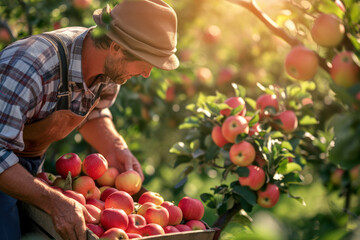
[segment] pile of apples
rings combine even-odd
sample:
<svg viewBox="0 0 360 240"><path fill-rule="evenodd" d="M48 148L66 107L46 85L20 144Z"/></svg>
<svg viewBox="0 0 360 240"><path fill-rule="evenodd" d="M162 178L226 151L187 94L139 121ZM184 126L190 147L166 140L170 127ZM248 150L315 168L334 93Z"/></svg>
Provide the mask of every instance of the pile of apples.
<svg viewBox="0 0 360 240"><path fill-rule="evenodd" d="M264 208L268 208L272 207L278 202L280 194L279 189L276 184L269 182L264 186L266 178L265 172L263 168L267 163L260 152L256 150L252 143L246 139L239 142L236 141L237 135L246 134L251 137L258 134L263 124L269 124L274 128L286 133L293 132L298 126L298 120L296 114L291 110L287 110L279 111L279 103L276 95L270 94L261 94L256 101L256 109L259 113L259 121L250 127L249 123L253 117L246 116L246 110L245 101L240 97L230 97L224 103L229 106L221 110L220 114L224 116L224 120L219 124L215 124L212 130L211 136L214 143L221 148L226 145L231 144L229 151L229 155L231 162L237 166L247 168L248 172L247 176L239 176L239 183L243 186L248 186L251 190L256 191L257 197L257 203ZM233 115L232 111L236 111Z"/></svg>
<svg viewBox="0 0 360 240"><path fill-rule="evenodd" d="M64 194L64 195L77 201L86 207L87 211L96 219L96 223L87 223L87 227L96 235L100 238L105 239L130 239L163 234L206 229L206 224L202 220L204 213L204 207L201 201L197 199L188 197L184 197L179 201L178 205L171 201L166 201L159 193L148 191L138 194L142 187L142 181L140 176L136 171L131 170L121 173L115 168L109 167L106 159L100 153L94 153L89 155L82 161L76 153L67 153L60 157L56 162L56 171L58 175L47 172L38 173L36 177L48 185ZM136 194L141 196L135 202L134 198Z"/></svg>

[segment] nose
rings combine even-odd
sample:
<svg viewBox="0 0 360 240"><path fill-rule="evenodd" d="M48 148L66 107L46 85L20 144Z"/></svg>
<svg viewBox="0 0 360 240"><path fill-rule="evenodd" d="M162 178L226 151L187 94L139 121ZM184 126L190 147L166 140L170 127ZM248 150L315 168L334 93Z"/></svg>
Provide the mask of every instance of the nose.
<svg viewBox="0 0 360 240"><path fill-rule="evenodd" d="M145 70L144 70L141 75L145 78L148 78L150 75L152 68L150 68Z"/></svg>

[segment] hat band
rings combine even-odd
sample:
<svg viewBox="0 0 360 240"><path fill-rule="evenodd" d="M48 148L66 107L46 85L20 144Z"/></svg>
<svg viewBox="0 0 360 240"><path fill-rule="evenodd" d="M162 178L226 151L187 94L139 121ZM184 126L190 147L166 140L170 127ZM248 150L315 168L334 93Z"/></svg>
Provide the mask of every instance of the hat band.
<svg viewBox="0 0 360 240"><path fill-rule="evenodd" d="M168 49L162 49L156 48L141 41L140 41L123 31L120 26L116 25L117 24L114 25L110 23L110 27L109 31L113 33L114 36L121 36L122 40L126 42L132 49L135 49L142 50L157 56L164 57L173 55L176 51L176 48L170 50Z"/></svg>

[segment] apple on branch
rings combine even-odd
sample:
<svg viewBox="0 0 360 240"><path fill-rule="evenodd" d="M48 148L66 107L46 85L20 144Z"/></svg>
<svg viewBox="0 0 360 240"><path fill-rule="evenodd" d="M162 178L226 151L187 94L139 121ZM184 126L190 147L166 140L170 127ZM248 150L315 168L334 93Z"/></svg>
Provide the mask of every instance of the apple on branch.
<svg viewBox="0 0 360 240"><path fill-rule="evenodd" d="M278 125L276 122L274 126L278 127L285 132L288 133L292 132L296 130L298 126L298 120L296 114L291 110L286 110L274 116L274 120L278 120L279 121Z"/></svg>
<svg viewBox="0 0 360 240"><path fill-rule="evenodd" d="M266 116L271 115L272 112L277 112L279 109L279 104L277 98L275 94L261 94L256 100L256 110L259 110L260 112L260 118L262 118ZM270 109L273 109L273 111L270 111Z"/></svg>
<svg viewBox="0 0 360 240"><path fill-rule="evenodd" d="M248 134L249 130L249 128L247 120L242 116L238 115L239 116L230 116L226 118L222 126L222 132L223 136L227 141L231 143L235 143L237 135L245 133Z"/></svg>
<svg viewBox="0 0 360 240"><path fill-rule="evenodd" d="M238 180L239 180L239 183L243 186L248 186L250 189L255 191L258 190L264 185L265 181L265 173L263 169L259 167L254 165L249 165L251 166L247 166L247 168L249 171L249 172L248 176L244 177L245 176L240 176Z"/></svg>
<svg viewBox="0 0 360 240"><path fill-rule="evenodd" d="M215 125L212 130L212 131L211 135L212 139L217 146L222 147L229 142L224 138L224 137L222 133L221 126L217 125Z"/></svg>
<svg viewBox="0 0 360 240"><path fill-rule="evenodd" d="M279 189L276 184L270 183L268 183L265 188L265 190L261 189L257 191L257 202L261 207L268 208L275 206L278 201L280 196L280 192Z"/></svg>
<svg viewBox="0 0 360 240"><path fill-rule="evenodd" d="M232 145L229 152L231 162L236 165L238 166L242 166L243 167L248 166L255 160L256 154L255 148L254 148L252 144L246 141L242 141L240 142Z"/></svg>

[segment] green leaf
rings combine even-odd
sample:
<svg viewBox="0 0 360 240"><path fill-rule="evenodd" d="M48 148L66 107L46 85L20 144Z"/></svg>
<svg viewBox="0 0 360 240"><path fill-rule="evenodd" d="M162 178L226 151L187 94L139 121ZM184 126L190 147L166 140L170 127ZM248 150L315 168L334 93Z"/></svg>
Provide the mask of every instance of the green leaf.
<svg viewBox="0 0 360 240"><path fill-rule="evenodd" d="M355 25L356 24L359 22L360 14L360 4L358 3L354 3L350 9L350 17L351 23Z"/></svg>
<svg viewBox="0 0 360 240"><path fill-rule="evenodd" d="M279 170L280 175L281 174L285 174L284 175L291 173L291 172L300 171L302 170L302 167L298 164L294 162L290 162L285 165L286 166L284 170L280 172Z"/></svg>
<svg viewBox="0 0 360 240"><path fill-rule="evenodd" d="M222 201L222 202L218 204L217 209L217 214L221 216L222 215L225 213L226 213L227 209L227 201Z"/></svg>
<svg viewBox="0 0 360 240"><path fill-rule="evenodd" d="M246 97L245 100L248 105L253 109L256 110L256 101L250 98Z"/></svg>
<svg viewBox="0 0 360 240"><path fill-rule="evenodd" d="M200 121L197 117L191 116L186 118L185 118L183 123L179 126L179 129L189 129L196 128L200 126Z"/></svg>
<svg viewBox="0 0 360 240"><path fill-rule="evenodd" d="M308 115L306 115L299 121L300 125L312 125L317 124L319 123L316 118L312 117Z"/></svg>
<svg viewBox="0 0 360 240"><path fill-rule="evenodd" d="M195 150L192 155L192 158L196 159L197 158L205 155L206 152L202 149L199 148Z"/></svg>
<svg viewBox="0 0 360 240"><path fill-rule="evenodd" d="M255 192L251 190L247 187L242 186L238 185L237 185L233 187L232 191L236 194L240 196L245 200L251 205L254 206L256 203L256 196Z"/></svg>
<svg viewBox="0 0 360 240"><path fill-rule="evenodd" d="M206 105L210 111L216 115L219 115L220 113L220 108L218 104L212 102L208 102L207 104L206 102Z"/></svg>
<svg viewBox="0 0 360 240"><path fill-rule="evenodd" d="M290 142L286 141L283 141L281 144L281 148L284 149L288 149L286 150L292 151L293 149L292 144L291 146Z"/></svg>
<svg viewBox="0 0 360 240"><path fill-rule="evenodd" d="M236 96L244 98L246 94L246 90L243 86L235 84L236 83L233 83L231 84L234 89L235 93Z"/></svg>
<svg viewBox="0 0 360 240"><path fill-rule="evenodd" d="M72 190L72 175L70 171L69 171L66 178L64 188L62 189L67 190Z"/></svg>
<svg viewBox="0 0 360 240"><path fill-rule="evenodd" d="M170 153L180 154L187 155L191 155L191 149L182 142L177 142L179 143L175 143L169 151L170 151Z"/></svg>
<svg viewBox="0 0 360 240"><path fill-rule="evenodd" d="M201 200L203 201L206 206L213 209L216 208L217 204L216 198L211 194L208 193L204 193L200 195Z"/></svg>
<svg viewBox="0 0 360 240"><path fill-rule="evenodd" d="M246 167L238 167L236 170L236 171L240 178L241 177L248 177L249 175L249 169Z"/></svg>
<svg viewBox="0 0 360 240"><path fill-rule="evenodd" d="M188 177L187 176L185 177L177 183L174 187L176 189L178 189L185 185L186 181L187 183Z"/></svg>
<svg viewBox="0 0 360 240"><path fill-rule="evenodd" d="M284 136L285 135L281 132L279 131L275 131L273 132L272 132L270 136L272 136L270 137L275 139L278 138L283 138Z"/></svg>
<svg viewBox="0 0 360 240"><path fill-rule="evenodd" d="M186 155L178 155L176 158L176 160L173 167L175 168L180 165L186 163L190 162L192 159L192 158Z"/></svg>

